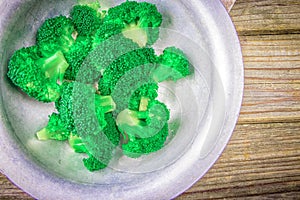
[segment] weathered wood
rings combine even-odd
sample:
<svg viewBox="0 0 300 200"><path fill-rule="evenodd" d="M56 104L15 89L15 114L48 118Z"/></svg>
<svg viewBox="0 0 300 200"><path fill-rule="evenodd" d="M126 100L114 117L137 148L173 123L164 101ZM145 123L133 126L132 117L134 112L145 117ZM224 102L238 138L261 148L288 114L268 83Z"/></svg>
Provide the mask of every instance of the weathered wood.
<svg viewBox="0 0 300 200"><path fill-rule="evenodd" d="M300 33L300 20L299 16L300 10L300 1L296 0L237 0L236 4L230 13L238 31L239 35L267 35L274 34L272 35L293 34Z"/></svg>
<svg viewBox="0 0 300 200"><path fill-rule="evenodd" d="M219 160L205 176L190 189L177 199L197 199L220 198L237 198L244 199L247 197L255 197L260 199L270 197L295 197L300 195L300 123L270 123L266 124L246 124L237 126L229 144Z"/></svg>

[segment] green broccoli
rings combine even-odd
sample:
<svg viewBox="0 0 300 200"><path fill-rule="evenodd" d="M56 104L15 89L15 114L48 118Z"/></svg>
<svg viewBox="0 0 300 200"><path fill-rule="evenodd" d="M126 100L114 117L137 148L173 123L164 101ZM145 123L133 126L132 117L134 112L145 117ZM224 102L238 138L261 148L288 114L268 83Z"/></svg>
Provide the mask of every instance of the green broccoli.
<svg viewBox="0 0 300 200"><path fill-rule="evenodd" d="M71 18L75 28L79 36L92 36L100 26L102 23L103 13L100 13L99 10L101 6L98 2L95 3L87 5L77 5L73 7L70 13Z"/></svg>
<svg viewBox="0 0 300 200"><path fill-rule="evenodd" d="M59 51L50 57L43 57L39 56L38 46L33 46L31 47L22 48L16 51L11 58L8 65L8 72L7 74L14 84L19 87L26 93L31 97L43 102L54 102L59 98L60 94L60 85L56 82L62 80L65 71L69 65L66 61L62 53Z"/></svg>
<svg viewBox="0 0 300 200"><path fill-rule="evenodd" d="M57 52L60 51L64 53L68 52L70 47L72 46L75 41L74 37L73 39L74 27L72 21L68 18L64 16L59 16L57 17L51 18L46 20L41 26L38 30L36 36L36 43L39 48L39 50L43 56L48 57L50 57Z"/></svg>
<svg viewBox="0 0 300 200"><path fill-rule="evenodd" d="M165 141L168 135L168 122L170 115L169 111L166 106L166 105L156 100L150 101L148 107L146 111L135 111L127 109L124 110L118 114L116 121L119 129L123 135L124 138L127 138L127 142L122 145L122 149L124 150L125 154L130 156L131 153L144 154L150 153L159 149L162 148Z"/></svg>
<svg viewBox="0 0 300 200"><path fill-rule="evenodd" d="M95 171L106 168L107 166L107 164L104 164L104 163L100 161L92 155L91 154L88 158L84 158L83 161L84 165L88 170L92 172Z"/></svg>
<svg viewBox="0 0 300 200"><path fill-rule="evenodd" d="M122 33L123 26L124 27L122 23L117 23L105 22L107 23L103 23L97 30L94 36L93 45L94 49L96 47L104 41L107 40L113 36L122 38L122 35L119 34ZM135 47L138 48L138 47L139 46Z"/></svg>
<svg viewBox="0 0 300 200"><path fill-rule="evenodd" d="M114 90L115 86L121 77L123 76L129 71L137 67L142 66L146 64L153 63L155 63L157 58L156 56L153 48L141 48L126 53L115 60L106 68L101 79L99 81L98 87L101 94L104 95L110 95ZM139 73L136 74L139 75Z"/></svg>
<svg viewBox="0 0 300 200"><path fill-rule="evenodd" d="M159 28L162 22L162 15L158 11L155 5L147 2L141 2L139 3L135 1L127 1L119 5L111 8L110 8L107 13L103 20L103 24L108 23L123 24L122 32L124 36L134 40L136 42L142 47L146 45L151 45L155 43L159 36Z"/></svg>
<svg viewBox="0 0 300 200"><path fill-rule="evenodd" d="M61 119L64 123L67 129L74 134L77 134L76 126L84 126L88 124L92 127L98 129L102 130L106 126L105 113L113 111L115 108L115 104L110 96L101 96L95 93L96 89L89 85L82 85L78 83L74 82L64 82L62 86L62 93L60 98L55 104L58 111L61 117ZM89 113L93 113L97 116L97 121L94 121L90 116L92 115ZM74 103L76 107L76 114L74 114ZM76 119L78 124L75 124L74 116ZM85 91L81 91L82 87ZM76 86L75 91L73 90ZM86 96L83 95L86 94Z"/></svg>
<svg viewBox="0 0 300 200"><path fill-rule="evenodd" d="M133 158L154 152L162 148L169 134L169 124L170 112L165 104L157 100L159 83L165 81L176 81L191 74L191 65L186 55L181 50L174 47L167 47L159 57L151 46L157 41L162 20L162 16L154 4L127 0L127 1L106 11L101 11L99 2L86 5L77 5L71 8L70 17L59 16L46 20L37 31L35 46L20 49L15 52L9 61L7 74L14 84L31 97L43 102L55 102L56 111L49 116L48 124L36 133L36 137L40 140L67 140L72 149L77 153L87 154L82 163L89 171L93 171L105 168L111 161L117 146L121 147L125 155Z"/></svg>
<svg viewBox="0 0 300 200"><path fill-rule="evenodd" d="M131 40L126 38L122 36L114 36L106 40L102 41L97 44L93 39L93 45L92 49L89 53L80 67L80 69L77 74L76 81L78 82L90 84L94 84L98 82L103 73L110 64L119 57L129 51L137 49L138 45Z"/></svg>
<svg viewBox="0 0 300 200"><path fill-rule="evenodd" d="M70 132L66 129L65 125L62 121L59 115L60 114L54 113L49 116L49 121L46 127L45 127L37 132L36 135L39 140L50 140L48 139L57 140L67 140L70 134Z"/></svg>
<svg viewBox="0 0 300 200"><path fill-rule="evenodd" d="M92 52L92 38L90 37L78 36L74 44L70 47L69 51L65 54L66 61L69 63L69 67L67 69L64 76L64 79L74 81L76 80L78 72L81 68L82 65L85 60L85 59L89 54L91 50Z"/></svg>
<svg viewBox="0 0 300 200"><path fill-rule="evenodd" d="M115 119L113 118L112 113L106 113L105 115L105 119L107 123L103 130L104 135L106 136L108 140L100 140L100 143L96 143L97 139L95 141L90 141L88 144L88 149L80 136L72 135L69 138L69 143L72 148L78 153L86 153L89 157L84 159L83 161L85 166L88 170L93 171L105 168L112 157L112 153L110 154L106 154L109 156L103 160L103 157L101 160L96 158L95 156L99 156L101 154L97 153L93 156L89 151L90 146L96 146L103 145L103 141L110 141L108 145L106 146L110 146L109 149L113 149L110 147L116 147L120 142L120 133L116 125ZM95 137L97 138L97 136L93 136ZM86 140L86 138L83 139Z"/></svg>
<svg viewBox="0 0 300 200"><path fill-rule="evenodd" d="M68 139L70 147L77 153L84 153L88 152L87 148L86 148L85 144L79 136L74 134L70 134L69 138Z"/></svg>
<svg viewBox="0 0 300 200"><path fill-rule="evenodd" d="M143 85L136 90L134 92L131 96L129 101L128 108L131 110L141 111L145 111L148 105L148 102L154 100L158 97L158 85L155 83L149 83Z"/></svg>
<svg viewBox="0 0 300 200"><path fill-rule="evenodd" d="M188 59L181 49L180 51L180 49L173 47L169 47L165 49L164 48L163 54L159 56L158 60L158 64L155 71L154 71L152 75L153 79L157 82L162 82L168 80L177 81L177 80L185 77L191 74L191 65Z"/></svg>

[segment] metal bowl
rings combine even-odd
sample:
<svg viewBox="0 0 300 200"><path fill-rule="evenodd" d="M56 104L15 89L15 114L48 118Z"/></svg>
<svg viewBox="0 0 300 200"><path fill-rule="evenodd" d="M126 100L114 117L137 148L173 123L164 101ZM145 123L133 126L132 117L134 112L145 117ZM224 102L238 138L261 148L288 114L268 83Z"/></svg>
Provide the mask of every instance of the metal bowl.
<svg viewBox="0 0 300 200"><path fill-rule="evenodd" d="M180 1L154 0L148 1L156 4L163 15L165 20L161 30L161 38L155 46L158 51L169 45L173 45L182 49L188 54L195 69L194 76L174 84L161 84L160 97L170 107L174 124L179 121L181 125L176 134L172 136L162 150L151 155L136 159L120 158L106 169L101 171L92 173L85 170L81 163L81 155L74 154L66 144L53 141L41 142L35 138L34 133L46 124L48 115L55 110L53 104L43 104L31 99L15 87L6 77L8 60L16 49L34 44L36 30L46 18L62 14L68 14L70 7L75 4L75 0L56 1L52 0L16 0L12 1L2 0L0 4L0 67L0 85L1 89L0 98L0 147L0 170L13 182L27 193L38 199L171 199L182 193L203 176L215 162L221 154L231 136L238 117L242 99L243 87L243 66L241 50L237 35L233 25L225 9L219 1L200 0ZM108 1L99 1L105 7L110 7L123 1Z"/></svg>

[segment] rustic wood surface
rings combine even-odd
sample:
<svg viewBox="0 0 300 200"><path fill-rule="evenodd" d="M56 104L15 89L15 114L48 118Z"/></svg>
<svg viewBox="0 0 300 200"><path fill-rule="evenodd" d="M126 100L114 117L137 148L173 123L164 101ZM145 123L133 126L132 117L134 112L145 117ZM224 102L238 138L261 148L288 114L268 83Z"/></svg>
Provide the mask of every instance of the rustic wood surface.
<svg viewBox="0 0 300 200"><path fill-rule="evenodd" d="M176 199L238 199L300 199L300 1L296 0L237 0L230 13L240 38L244 58L245 72L245 86L244 99L238 124L228 145L221 157L208 173L191 188ZM33 199L8 181L4 176L0 174L0 199Z"/></svg>

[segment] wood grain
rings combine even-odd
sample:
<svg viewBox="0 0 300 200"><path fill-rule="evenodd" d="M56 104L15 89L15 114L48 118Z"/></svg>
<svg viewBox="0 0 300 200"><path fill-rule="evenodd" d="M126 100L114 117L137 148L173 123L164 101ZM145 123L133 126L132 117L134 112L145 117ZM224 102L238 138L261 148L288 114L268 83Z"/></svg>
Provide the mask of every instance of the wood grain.
<svg viewBox="0 0 300 200"><path fill-rule="evenodd" d="M208 173L191 188L176 199L188 199L192 200L199 199L300 199L300 65L300 1L296 0L237 0L230 13L239 35L243 51L245 70L245 86L244 99L238 124L229 143L221 157ZM9 182L4 176L0 174L0 199L32 199Z"/></svg>
<svg viewBox="0 0 300 200"><path fill-rule="evenodd" d="M234 22L238 31L239 35L277 35L292 34L296 34L300 33L299 12L300 14L300 1L296 0L237 0L233 10L231 11L231 15Z"/></svg>
<svg viewBox="0 0 300 200"><path fill-rule="evenodd" d="M220 198L239 198L243 199L247 197L260 197L260 199L269 195L273 195L273 197L282 197L285 195L295 196L300 190L300 163L299 159L300 155L299 147L300 143L300 123L265 123L261 124L248 124L238 125L229 144L219 160L207 174L196 184L189 190L177 199L197 199Z"/></svg>

